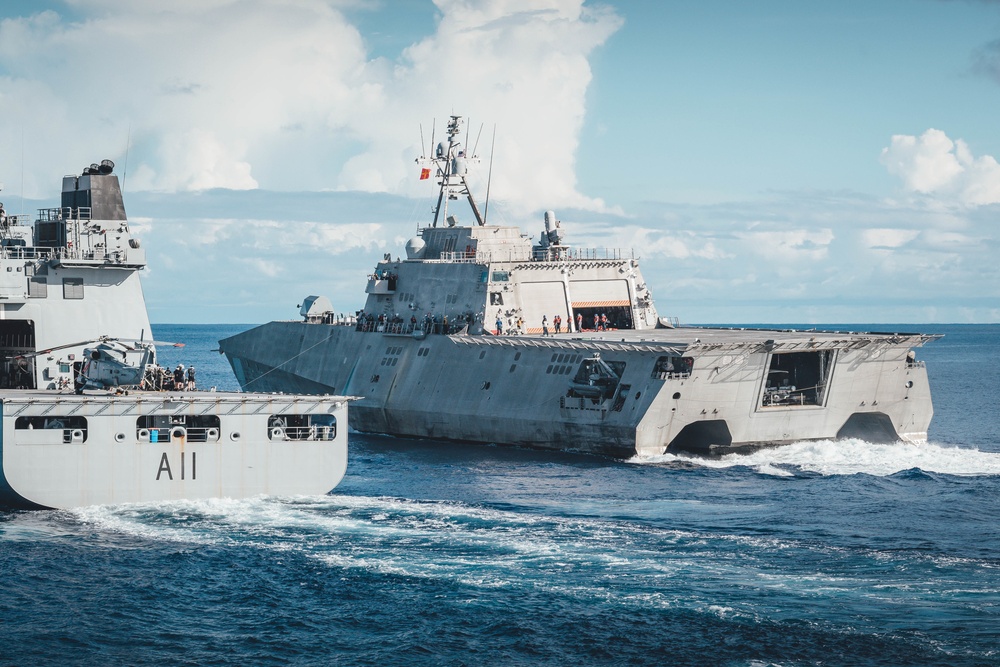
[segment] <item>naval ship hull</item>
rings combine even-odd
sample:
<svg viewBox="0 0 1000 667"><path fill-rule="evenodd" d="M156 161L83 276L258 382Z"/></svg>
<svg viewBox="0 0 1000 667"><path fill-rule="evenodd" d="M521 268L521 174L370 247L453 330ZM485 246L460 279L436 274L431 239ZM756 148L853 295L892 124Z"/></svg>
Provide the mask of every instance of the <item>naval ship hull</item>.
<svg viewBox="0 0 1000 667"><path fill-rule="evenodd" d="M715 454L797 441L857 437L870 441L924 440L933 411L925 367L908 350L935 337L916 334L873 334L689 328L574 333L555 336L510 336L363 331L357 326L303 322L272 322L219 342L245 390L352 395L361 398L351 405L350 427L362 432L579 451L623 457L681 451ZM812 387L781 386L782 373L810 379ZM597 362L615 371L604 383L591 372Z"/></svg>
<svg viewBox="0 0 1000 667"><path fill-rule="evenodd" d="M434 172L438 191L433 221L405 243L405 259L386 252L367 278L365 307L352 316L337 315L329 298L312 294L300 304L301 322L272 322L219 342L244 390L353 395L361 398L351 406L350 425L361 432L580 451L626 457L684 450L713 454L796 441L853 437L876 440L924 440L933 411L925 369L912 350L937 337L917 334L679 328L671 318L661 318L633 250L575 247L568 243L566 229L553 211L546 211L537 236L523 233L520 226L490 224L474 199L467 176L474 156L461 141L462 117L450 116L446 136L422 162L424 181ZM466 200L475 223L463 224L449 202Z"/></svg>
<svg viewBox="0 0 1000 667"><path fill-rule="evenodd" d="M0 434L0 507L31 509L224 497L243 498L259 495L314 495L329 493L343 479L347 463L346 400L341 397L303 397L204 392L174 394L135 392L125 395L78 395L36 391L4 392L0 397L3 425ZM277 421L298 426L275 427ZM313 416L323 425L308 425Z"/></svg>

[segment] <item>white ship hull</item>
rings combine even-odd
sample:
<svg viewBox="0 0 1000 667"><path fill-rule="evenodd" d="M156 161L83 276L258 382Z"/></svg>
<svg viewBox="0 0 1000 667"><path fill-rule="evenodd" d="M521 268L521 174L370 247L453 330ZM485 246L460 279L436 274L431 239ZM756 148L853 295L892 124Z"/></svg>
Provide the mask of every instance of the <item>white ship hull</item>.
<svg viewBox="0 0 1000 667"><path fill-rule="evenodd" d="M39 392L5 392L0 396L3 424L0 448L0 506L23 508L69 508L78 506L207 498L244 498L262 494L273 495L326 494L344 478L347 462L346 402L343 398L247 395L231 393L196 392L187 394L133 393L126 396L58 394ZM300 425L275 427L275 423Z"/></svg>

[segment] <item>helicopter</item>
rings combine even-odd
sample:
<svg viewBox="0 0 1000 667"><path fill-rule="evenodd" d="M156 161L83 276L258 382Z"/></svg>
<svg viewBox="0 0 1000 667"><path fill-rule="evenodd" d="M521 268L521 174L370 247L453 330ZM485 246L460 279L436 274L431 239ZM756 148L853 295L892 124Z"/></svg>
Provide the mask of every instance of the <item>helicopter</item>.
<svg viewBox="0 0 1000 667"><path fill-rule="evenodd" d="M15 357L15 361L19 362L64 349L83 347L83 359L74 369L73 382L76 393L81 394L85 390L123 390L131 388L155 388L161 371L156 364L155 345L183 347L183 343L144 340L124 339L103 336L96 339L57 346Z"/></svg>

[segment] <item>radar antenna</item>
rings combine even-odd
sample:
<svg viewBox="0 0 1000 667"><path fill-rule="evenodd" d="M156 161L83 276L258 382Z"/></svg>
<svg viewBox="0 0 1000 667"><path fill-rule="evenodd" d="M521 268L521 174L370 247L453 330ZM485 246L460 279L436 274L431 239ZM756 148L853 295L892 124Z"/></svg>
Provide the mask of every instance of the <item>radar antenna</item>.
<svg viewBox="0 0 1000 667"><path fill-rule="evenodd" d="M467 156L459 139L463 117L452 115L447 130L448 137L447 144L443 141L434 148L433 157L422 156L417 162L434 165L440 188L432 227L437 227L438 220L447 220L447 210L449 201L456 200L463 195L467 200L479 226L485 226L485 221L467 183L467 161L477 159L476 156Z"/></svg>

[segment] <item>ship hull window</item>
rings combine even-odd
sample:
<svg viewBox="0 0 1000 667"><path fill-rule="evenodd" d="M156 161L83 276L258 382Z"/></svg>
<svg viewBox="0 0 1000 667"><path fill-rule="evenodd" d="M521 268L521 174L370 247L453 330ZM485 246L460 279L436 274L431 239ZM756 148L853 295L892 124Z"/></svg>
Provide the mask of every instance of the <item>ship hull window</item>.
<svg viewBox="0 0 1000 667"><path fill-rule="evenodd" d="M337 429L336 417L329 414L283 414L281 415L271 415L268 420L268 436L271 441L280 440L330 441L336 439Z"/></svg>
<svg viewBox="0 0 1000 667"><path fill-rule="evenodd" d="M824 406L834 359L834 350L820 351L783 353L773 354L770 359L760 404L762 408L783 407Z"/></svg>
<svg viewBox="0 0 1000 667"><path fill-rule="evenodd" d="M188 443L209 442L218 442L220 433L221 421L219 415L179 415L157 414L155 415L145 415L138 417L136 423L137 435L140 441L148 441L153 443L170 441L182 433ZM181 427L184 431L176 431L176 427Z"/></svg>

